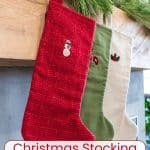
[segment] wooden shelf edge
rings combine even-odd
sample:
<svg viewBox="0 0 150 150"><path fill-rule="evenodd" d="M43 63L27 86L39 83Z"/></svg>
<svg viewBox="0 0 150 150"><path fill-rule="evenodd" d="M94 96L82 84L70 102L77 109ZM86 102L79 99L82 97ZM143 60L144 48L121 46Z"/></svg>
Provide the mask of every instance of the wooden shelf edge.
<svg viewBox="0 0 150 150"><path fill-rule="evenodd" d="M27 60L13 59L6 59L0 58L0 67L33 67L35 63L35 60Z"/></svg>

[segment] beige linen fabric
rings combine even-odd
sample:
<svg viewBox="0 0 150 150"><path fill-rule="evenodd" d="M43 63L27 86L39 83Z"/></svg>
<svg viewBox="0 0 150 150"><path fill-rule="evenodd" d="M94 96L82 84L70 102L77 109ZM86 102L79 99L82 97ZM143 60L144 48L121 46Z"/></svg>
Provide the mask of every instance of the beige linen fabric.
<svg viewBox="0 0 150 150"><path fill-rule="evenodd" d="M114 140L135 140L136 138L137 132L137 128L135 124L131 121L127 114L125 109L126 105L126 101L129 83L131 66L131 53L132 43L131 38L128 37L118 32L114 31L113 32L112 39L111 54L114 56L116 52L116 57L120 57L119 61L115 61L111 60L109 65L108 74L104 96L104 103L103 107L104 111L104 114L107 118L112 124L114 128L114 133L115 133L113 141Z"/></svg>

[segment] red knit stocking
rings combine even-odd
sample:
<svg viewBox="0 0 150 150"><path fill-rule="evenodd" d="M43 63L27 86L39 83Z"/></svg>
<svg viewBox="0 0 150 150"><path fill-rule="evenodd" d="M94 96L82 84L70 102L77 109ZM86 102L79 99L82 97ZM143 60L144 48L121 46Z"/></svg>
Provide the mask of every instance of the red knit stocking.
<svg viewBox="0 0 150 150"><path fill-rule="evenodd" d="M80 110L81 100L83 95L85 84L87 77L91 49L93 40L93 36L95 25L94 21L78 14L71 10L63 6L59 3L52 0L49 7L44 30L42 38L40 44L39 52L37 58L36 64L34 70L30 92L29 97L24 116L22 131L22 134L25 140L94 140L93 136L83 124L80 119Z"/></svg>

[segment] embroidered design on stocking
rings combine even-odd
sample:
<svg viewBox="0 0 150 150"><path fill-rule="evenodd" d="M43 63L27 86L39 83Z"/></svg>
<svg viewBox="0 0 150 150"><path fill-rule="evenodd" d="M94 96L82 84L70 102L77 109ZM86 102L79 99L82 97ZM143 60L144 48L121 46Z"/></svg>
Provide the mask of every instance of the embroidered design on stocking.
<svg viewBox="0 0 150 150"><path fill-rule="evenodd" d="M116 56L118 55L115 53L112 55L111 53L111 60L118 62L120 60L120 56Z"/></svg>

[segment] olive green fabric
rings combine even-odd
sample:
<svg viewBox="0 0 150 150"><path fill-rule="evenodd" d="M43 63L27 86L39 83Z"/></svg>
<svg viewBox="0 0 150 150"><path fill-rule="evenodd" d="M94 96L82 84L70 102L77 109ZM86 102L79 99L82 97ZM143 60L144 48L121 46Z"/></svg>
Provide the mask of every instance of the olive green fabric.
<svg viewBox="0 0 150 150"><path fill-rule="evenodd" d="M112 126L110 122L104 117L103 112L103 99L105 88L107 77L107 72L109 63L110 51L111 40L112 34L111 30L99 25L97 25L96 30L94 43L93 48L92 56L87 82L83 99L81 110L81 118L83 122L90 131L95 135L97 141L98 140L112 140L114 135L114 131Z"/></svg>

